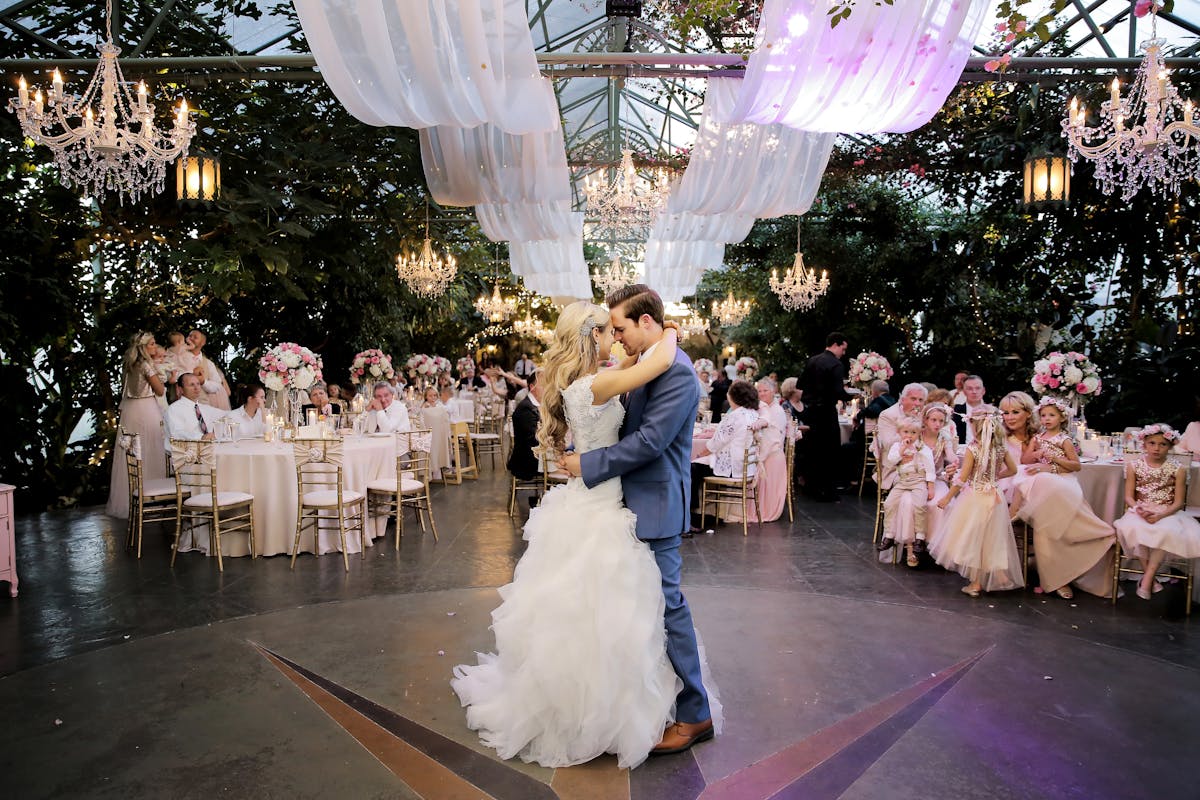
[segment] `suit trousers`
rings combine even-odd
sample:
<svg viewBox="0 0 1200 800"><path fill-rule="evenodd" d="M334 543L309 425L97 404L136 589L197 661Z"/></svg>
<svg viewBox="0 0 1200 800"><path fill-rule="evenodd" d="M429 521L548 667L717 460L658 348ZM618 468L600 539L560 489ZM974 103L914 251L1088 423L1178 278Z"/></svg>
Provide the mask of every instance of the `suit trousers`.
<svg viewBox="0 0 1200 800"><path fill-rule="evenodd" d="M836 408L832 406L814 407L810 406L808 416L809 431L804 436L806 489L815 496L823 498L836 498L835 481L841 461L840 431Z"/></svg>
<svg viewBox="0 0 1200 800"><path fill-rule="evenodd" d="M676 699L676 721L687 723L698 723L712 718L707 695L702 679L699 650L690 609L680 587L682 558L679 552L681 537L676 535L668 538L643 540L653 552L662 576L662 587L665 600L665 624L667 635L667 654L676 673L683 682L683 687Z"/></svg>

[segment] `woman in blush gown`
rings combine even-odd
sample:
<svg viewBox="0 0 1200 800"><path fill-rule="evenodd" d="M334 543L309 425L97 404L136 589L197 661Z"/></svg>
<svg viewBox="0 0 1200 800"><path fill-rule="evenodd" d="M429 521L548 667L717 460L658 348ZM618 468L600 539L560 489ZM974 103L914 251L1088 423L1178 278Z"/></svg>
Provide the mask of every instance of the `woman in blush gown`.
<svg viewBox="0 0 1200 800"><path fill-rule="evenodd" d="M496 652L478 654L479 664L456 666L451 684L467 711L467 724L503 759L518 757L550 768L582 764L608 752L616 755L619 766L632 769L643 761L674 719L675 696L682 686L667 656L661 572L647 545L636 538L636 516L622 505L622 483L617 477L589 489L574 477L565 485L553 488L532 511L523 533L528 545L515 570L513 581L499 590L502 602L491 614ZM614 340L607 310L582 300L567 307L560 316L541 380L545 381L538 440L551 457L562 451L569 427L577 453L614 445L625 413L618 397L667 371L675 358L677 333L669 329L657 347L640 362L631 357L618 369L598 372ZM719 707L709 693L715 724Z"/></svg>
<svg viewBox="0 0 1200 800"><path fill-rule="evenodd" d="M163 415L157 398L164 394L165 388L158 375L153 356L156 346L154 336L146 332L139 332L133 336L123 359L123 384L118 423L126 432L139 435L143 481L166 478L166 468L164 452ZM114 449L106 514L124 519L129 516L129 491L125 449L118 435Z"/></svg>

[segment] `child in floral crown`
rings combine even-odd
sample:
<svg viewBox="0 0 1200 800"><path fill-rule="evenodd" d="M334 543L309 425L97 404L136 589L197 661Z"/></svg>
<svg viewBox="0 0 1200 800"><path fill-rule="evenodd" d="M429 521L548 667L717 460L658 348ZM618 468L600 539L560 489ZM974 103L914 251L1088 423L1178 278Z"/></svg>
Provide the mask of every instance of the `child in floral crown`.
<svg viewBox="0 0 1200 800"><path fill-rule="evenodd" d="M1005 500L997 486L997 480L1015 472L1015 463L1005 447L1005 433L996 407L983 406L973 410L968 418L974 437L965 454L960 472L952 482L949 493L938 501L939 508L945 509L959 493L963 493L940 527L935 531L928 550L935 561L947 569L957 571L970 581L961 590L974 598L981 593L1019 588L1025 584Z"/></svg>
<svg viewBox="0 0 1200 800"><path fill-rule="evenodd" d="M1055 593L1064 599L1073 599L1072 581L1080 589L1105 598L1111 593L1111 549L1115 541L1112 528L1092 511L1075 476L1081 465L1075 446L1065 429L1071 417L1069 405L1061 399L1045 396L1037 404L1036 411L1042 430L1031 438L1028 454L1036 463L1024 463L1013 483L1013 499L1010 509L1011 516L1027 523L1032 527L1040 591Z"/></svg>
<svg viewBox="0 0 1200 800"><path fill-rule="evenodd" d="M1180 440L1180 434L1165 424L1151 424L1136 434L1143 447L1143 457L1127 463L1125 497L1127 512L1113 524L1122 547L1141 562L1144 573L1137 590L1138 598L1147 599L1162 588L1155 580L1158 569L1167 555L1191 559L1200 557L1200 523L1183 511L1185 500L1186 468L1176 464L1168 458L1169 449Z"/></svg>

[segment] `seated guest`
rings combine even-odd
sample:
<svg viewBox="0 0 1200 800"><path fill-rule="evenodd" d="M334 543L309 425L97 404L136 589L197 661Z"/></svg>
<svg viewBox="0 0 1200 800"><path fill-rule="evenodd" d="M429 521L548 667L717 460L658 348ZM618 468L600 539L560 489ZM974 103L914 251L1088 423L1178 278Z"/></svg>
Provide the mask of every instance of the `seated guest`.
<svg viewBox="0 0 1200 800"><path fill-rule="evenodd" d="M790 377L784 380L780 389L781 406L797 427L803 426L803 404L801 400L801 393L798 388L798 378Z"/></svg>
<svg viewBox="0 0 1200 800"><path fill-rule="evenodd" d="M308 389L309 402L301 406L301 414L305 419L309 409L315 409L318 415L327 416L335 414L341 414L341 405L331 402L325 383L317 382Z"/></svg>
<svg viewBox="0 0 1200 800"><path fill-rule="evenodd" d="M888 393L890 389L889 384L883 380L875 380L870 387L871 397L868 403L857 415L856 422L861 428L863 433L874 430L881 414L896 403L895 399L890 397Z"/></svg>
<svg viewBox="0 0 1200 800"><path fill-rule="evenodd" d="M449 403L453 398L454 394L454 390L452 385L441 386L439 390L438 390L440 405L448 407Z"/></svg>
<svg viewBox="0 0 1200 800"><path fill-rule="evenodd" d="M203 381L192 372L182 373L177 382L177 392L181 397L168 407L166 422L169 438L192 441L204 440L209 441L214 438L214 426L221 414L220 410L200 402L203 391Z"/></svg>
<svg viewBox="0 0 1200 800"><path fill-rule="evenodd" d="M955 388L949 401L936 401L943 402L952 407L956 405L965 405L967 402L967 396L965 392L965 382L970 377L970 373L964 371L960 371L955 374L953 383Z"/></svg>
<svg viewBox="0 0 1200 800"><path fill-rule="evenodd" d="M266 428L263 409L265 402L265 390L263 386L255 384L251 384L243 388L240 398L243 404L230 415L238 426L237 435L241 437L256 437L262 435Z"/></svg>
<svg viewBox="0 0 1200 800"><path fill-rule="evenodd" d="M397 401L395 390L389 383L379 382L374 385L373 392L373 399L367 409L370 413L366 414L368 432L390 432L411 430L408 412L403 403Z"/></svg>
<svg viewBox="0 0 1200 800"><path fill-rule="evenodd" d="M884 519L883 536L876 549L885 551L900 543L905 549L907 566L915 567L919 565L918 553L924 550L927 537L927 504L934 500L936 476L932 452L921 439L922 421L905 416L896 423L897 440L884 455L884 463L887 469L895 473L896 480L884 504Z"/></svg>
<svg viewBox="0 0 1200 800"><path fill-rule="evenodd" d="M1193 460L1200 460L1200 421L1192 421L1186 427L1182 435L1181 439L1176 446L1176 450L1189 452L1193 454ZM1196 416L1200 416L1200 396L1194 397Z"/></svg>
<svg viewBox="0 0 1200 800"><path fill-rule="evenodd" d="M536 437L537 428L540 421L540 403L542 388L538 381L538 373L535 371L526 378L529 391L527 395L515 408L512 415L513 436L512 449L507 464L508 471L520 480L531 480L539 474L539 459L534 451L538 444Z"/></svg>
<svg viewBox="0 0 1200 800"><path fill-rule="evenodd" d="M458 391L473 391L486 388L489 386L483 378L477 375L474 366L468 366L463 369L462 373L457 385Z"/></svg>
<svg viewBox="0 0 1200 800"><path fill-rule="evenodd" d="M724 415L710 439L702 443L691 464L691 507L693 511L693 529L688 533L694 533L699 527L699 501L704 478L710 476L741 478L745 452L754 444L754 429L759 421L758 407L760 403L757 391L752 384L744 380L738 380L730 383L727 396L730 411Z"/></svg>
<svg viewBox="0 0 1200 800"><path fill-rule="evenodd" d="M759 402L759 458L758 507L762 517L760 521L752 503L747 510L751 522L770 522L779 519L785 509L787 494L787 467L785 459L784 444L788 426L787 414L776 400L774 384L769 377L760 379L755 385ZM730 508L727 521L741 520L741 511L737 508Z"/></svg>
<svg viewBox="0 0 1200 800"><path fill-rule="evenodd" d="M953 407L958 442L969 444L973 441L973 428L967 425L966 421L970 414L985 405L985 386L982 378L977 375L968 375L963 381L961 393L964 399L961 403L956 400Z"/></svg>
<svg viewBox="0 0 1200 800"><path fill-rule="evenodd" d="M870 387L870 400L856 416L853 429L848 440L841 448L841 467L843 474L850 476L850 482L857 484L862 468L862 462L865 452L866 434L875 430L881 414L897 402L888 394L890 386L883 380L875 380Z"/></svg>
<svg viewBox="0 0 1200 800"><path fill-rule="evenodd" d="M327 394L330 402L342 405L346 404L350 401L351 396L345 393L339 385L335 384L328 384Z"/></svg>

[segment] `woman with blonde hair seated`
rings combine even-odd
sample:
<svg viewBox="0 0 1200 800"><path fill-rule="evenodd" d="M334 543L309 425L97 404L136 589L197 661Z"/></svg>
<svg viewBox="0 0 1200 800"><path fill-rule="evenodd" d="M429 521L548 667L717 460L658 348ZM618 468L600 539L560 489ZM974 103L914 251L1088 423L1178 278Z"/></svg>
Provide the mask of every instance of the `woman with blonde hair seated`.
<svg viewBox="0 0 1200 800"><path fill-rule="evenodd" d="M780 518L786 505L787 493L787 467L785 455L785 443L788 427L787 415L777 400L774 384L769 378L762 378L755 384L759 405L758 409L759 419L757 426L759 475L757 489L760 520L753 503L747 505L748 522L771 522ZM740 509L732 507L727 516L728 521L741 521Z"/></svg>

